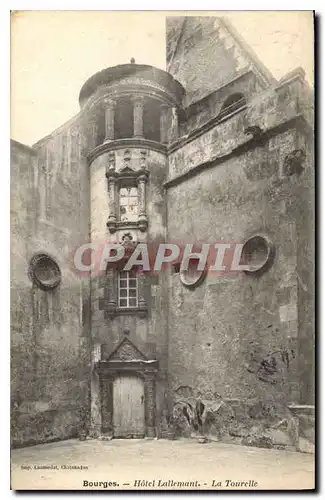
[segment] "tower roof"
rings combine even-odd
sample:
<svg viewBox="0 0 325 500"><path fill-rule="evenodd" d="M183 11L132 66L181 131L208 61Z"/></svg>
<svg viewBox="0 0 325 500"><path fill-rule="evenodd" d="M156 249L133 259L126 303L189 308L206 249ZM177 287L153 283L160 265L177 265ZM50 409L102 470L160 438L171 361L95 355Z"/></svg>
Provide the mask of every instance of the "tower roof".
<svg viewBox="0 0 325 500"><path fill-rule="evenodd" d="M148 65L135 63L134 58L133 57L130 63L110 67L96 73L87 80L82 87L79 96L79 102L81 107L88 99L99 87L115 83L129 77L133 77L155 83L164 88L169 92L181 98L185 91L182 85L170 74L158 68Z"/></svg>

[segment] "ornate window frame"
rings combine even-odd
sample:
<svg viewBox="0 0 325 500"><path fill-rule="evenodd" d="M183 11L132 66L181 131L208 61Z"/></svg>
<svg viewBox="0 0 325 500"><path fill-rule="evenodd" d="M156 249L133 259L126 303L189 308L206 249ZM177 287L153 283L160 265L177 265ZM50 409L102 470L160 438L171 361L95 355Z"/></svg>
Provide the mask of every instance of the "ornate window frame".
<svg viewBox="0 0 325 500"><path fill-rule="evenodd" d="M137 306L122 307L119 304L119 275L122 270L122 273L126 260L122 260L118 265L108 267L106 271L105 299L104 309L106 318L111 319L117 316L124 315L136 315L140 317L147 317L148 311L147 303L145 299L145 275L141 272L137 274Z"/></svg>
<svg viewBox="0 0 325 500"><path fill-rule="evenodd" d="M108 184L109 202L109 214L107 224L110 233L114 233L118 230L123 229L138 229L143 232L147 230L148 224L146 196L146 186L148 181L149 173L145 168L135 171L128 167L125 167L122 171L118 172L107 170L106 175ZM122 221L118 220L119 189L127 186L133 186L138 188L138 217L137 221Z"/></svg>

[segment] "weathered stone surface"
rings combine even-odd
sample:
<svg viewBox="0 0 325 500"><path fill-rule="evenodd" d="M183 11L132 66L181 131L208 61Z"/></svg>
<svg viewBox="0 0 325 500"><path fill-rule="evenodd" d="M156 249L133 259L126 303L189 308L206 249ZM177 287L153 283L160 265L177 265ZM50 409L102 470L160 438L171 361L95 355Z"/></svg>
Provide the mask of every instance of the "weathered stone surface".
<svg viewBox="0 0 325 500"><path fill-rule="evenodd" d="M308 440L304 438L300 437L302 438L299 438L299 451L303 452L304 453L315 454L315 445Z"/></svg>
<svg viewBox="0 0 325 500"><path fill-rule="evenodd" d="M144 72L155 80L143 82L143 68L131 81L108 82L115 87L95 84L95 93L77 116L31 148L12 142L12 294L12 438L15 445L62 439L92 431L97 437L112 430L112 400L108 386L102 392L91 358L92 344L99 344L102 359L108 359L125 335L147 359L156 359L159 366L156 390L150 392L157 419L151 411L150 433L156 424L164 436L202 436L260 446L298 446L299 434L313 440L313 423L299 415L292 419L286 405L290 401L314 404L314 298L313 199L314 179L310 113L310 92L299 69L277 83L224 21L213 17L167 18L167 55L169 71L184 83L186 94L178 110L183 90L170 76L154 68ZM127 233L137 242L217 243L242 243L256 234L265 234L276 247L271 267L262 275L208 273L205 281L192 290L183 286L177 272L164 271L157 276L142 276L139 281L145 314L117 314L117 273L88 277L76 275L72 262L75 249L88 241L89 233L93 242L121 241ZM125 118L127 136L120 138L123 119L118 125L119 142L102 144L105 136L103 96L112 92L116 98L121 85L140 94L145 86L156 106L164 96L170 109L165 114L171 144L159 145L157 131L150 132L155 113L144 106L143 134L153 134L150 141L132 137L132 119ZM118 177L139 173L139 205L143 224L109 233L106 223L110 215L116 230ZM58 288L45 292L33 284L28 274L29 261L36 252L48 252L59 264L62 279ZM235 109L223 106L236 95L241 105ZM174 422L163 422L166 405ZM162 81L169 82L166 88L154 79L159 74Z"/></svg>
<svg viewBox="0 0 325 500"><path fill-rule="evenodd" d="M176 437L190 437L194 438L205 437L213 441L219 441L227 443L240 444L251 446L290 450L294 451L299 450L300 439L306 435L300 431L298 418L293 417L289 409L285 404L278 401L262 400L245 401L241 400L225 401L220 398L216 399L204 400L200 398L189 397L175 403L173 414L173 421ZM304 440L301 446L307 446Z"/></svg>
<svg viewBox="0 0 325 500"><path fill-rule="evenodd" d="M216 89L238 76L252 64L252 60L242 45L238 43L236 31L222 18L204 16L196 17L167 17L167 70L186 86L186 101L187 105L204 97ZM260 63L260 71L267 70Z"/></svg>
<svg viewBox="0 0 325 500"><path fill-rule="evenodd" d="M73 136L71 128L67 127L35 146L34 150L12 142L12 165L11 170L13 190L12 203L12 258L13 266L11 275L12 353L11 363L12 375L11 397L13 410L12 421L12 441L15 446L67 438L77 435L80 424L79 408L88 405L88 372L87 368L89 352L86 344L82 345L81 340L84 335L83 306L89 295L89 280L79 279L71 270L71 251L88 238L88 181L87 166L81 157L80 148L84 139L81 134L77 137ZM45 291L40 289L28 278L28 267L31 258L38 252L50 254L59 265L62 277L57 289ZM66 144L71 146L71 155L67 155ZM71 204L72 199L79 200Z"/></svg>

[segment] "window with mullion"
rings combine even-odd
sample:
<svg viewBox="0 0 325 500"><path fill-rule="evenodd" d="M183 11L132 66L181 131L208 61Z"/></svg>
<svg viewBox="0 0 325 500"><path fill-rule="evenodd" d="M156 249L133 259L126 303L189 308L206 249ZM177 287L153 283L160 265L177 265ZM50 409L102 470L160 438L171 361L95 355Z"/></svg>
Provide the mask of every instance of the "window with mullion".
<svg viewBox="0 0 325 500"><path fill-rule="evenodd" d="M128 308L137 307L138 303L138 286L137 277L135 271L122 271L119 273L118 286L118 303L120 308Z"/></svg>

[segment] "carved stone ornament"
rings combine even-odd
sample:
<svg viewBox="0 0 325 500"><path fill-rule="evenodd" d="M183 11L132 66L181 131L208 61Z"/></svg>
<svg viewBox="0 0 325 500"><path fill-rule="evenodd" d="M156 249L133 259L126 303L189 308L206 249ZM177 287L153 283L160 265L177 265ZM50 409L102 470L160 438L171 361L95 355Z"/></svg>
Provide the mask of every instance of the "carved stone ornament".
<svg viewBox="0 0 325 500"><path fill-rule="evenodd" d="M129 169L132 170L130 167L131 161L131 151L129 150L125 150L124 153L123 159L124 167Z"/></svg>
<svg viewBox="0 0 325 500"><path fill-rule="evenodd" d="M115 153L114 151L110 151L108 155L108 171L111 172L115 172L115 165L116 167L115 158Z"/></svg>
<svg viewBox="0 0 325 500"><path fill-rule="evenodd" d="M121 239L121 244L125 249L129 249L133 250L136 246L137 245L136 241L134 241L132 234L129 232L125 232L127 233L124 233Z"/></svg>
<svg viewBox="0 0 325 500"><path fill-rule="evenodd" d="M148 154L146 150L142 150L141 152L140 150L140 165L141 169L147 170L146 169L147 156Z"/></svg>
<svg viewBox="0 0 325 500"><path fill-rule="evenodd" d="M305 160L306 156L305 151L301 149L296 149L290 153L286 156L284 161L283 170L284 175L289 176L291 176L295 174L300 175L303 171L303 164Z"/></svg>
<svg viewBox="0 0 325 500"><path fill-rule="evenodd" d="M136 347L128 338L124 338L122 341L109 357L107 361L148 361L145 355L138 349Z"/></svg>
<svg viewBox="0 0 325 500"><path fill-rule="evenodd" d="M48 290L53 289L57 287L61 281L61 273L60 269L58 265L53 258L46 254L37 254L30 260L29 273L30 277L37 286L43 290Z"/></svg>

